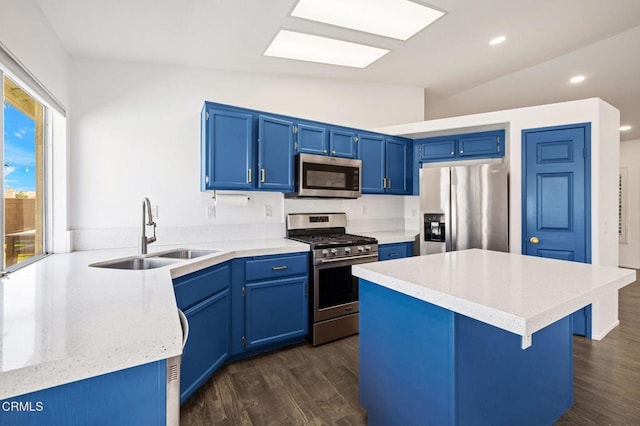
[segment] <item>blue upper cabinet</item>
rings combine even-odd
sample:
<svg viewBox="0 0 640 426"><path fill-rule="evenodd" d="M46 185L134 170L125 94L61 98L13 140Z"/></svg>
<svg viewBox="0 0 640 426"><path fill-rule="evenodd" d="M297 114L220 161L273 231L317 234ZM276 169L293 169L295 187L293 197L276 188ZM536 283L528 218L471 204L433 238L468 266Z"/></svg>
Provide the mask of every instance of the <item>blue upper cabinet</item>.
<svg viewBox="0 0 640 426"><path fill-rule="evenodd" d="M499 157L503 156L504 148L500 145L504 143L504 135L490 133L492 134L461 136L458 141L458 157Z"/></svg>
<svg viewBox="0 0 640 426"><path fill-rule="evenodd" d="M428 161L441 160L443 161L455 158L457 147L457 139L448 137L446 138L431 138L416 140L416 142L419 146L418 153L420 161Z"/></svg>
<svg viewBox="0 0 640 426"><path fill-rule="evenodd" d="M267 189L279 191L293 191L293 180L294 166L293 162L294 150L294 122L278 118L262 115L258 117L258 164L259 174L258 187L262 189Z"/></svg>
<svg viewBox="0 0 640 426"><path fill-rule="evenodd" d="M385 151L386 177L385 188L387 193L396 194L407 194L411 191L410 176L412 177L410 156L409 141L401 138L387 137L385 141Z"/></svg>
<svg viewBox="0 0 640 426"><path fill-rule="evenodd" d="M329 154L333 156L349 158L356 158L357 154L356 145L356 135L355 131L349 129L332 127L334 128L330 128L329 137Z"/></svg>
<svg viewBox="0 0 640 426"><path fill-rule="evenodd" d="M375 134L358 134L358 158L362 160L362 192L372 194L378 193L401 194L408 194L411 190L411 180L412 176L411 169L411 159L410 140L396 137L387 137Z"/></svg>
<svg viewBox="0 0 640 426"><path fill-rule="evenodd" d="M359 146L358 153L358 158L362 160L361 181L361 189L363 193L368 193L372 194L385 192L384 184L385 174L385 141L383 135L358 134L358 141Z"/></svg>
<svg viewBox="0 0 640 426"><path fill-rule="evenodd" d="M328 154L328 143L327 128L309 123L302 122L298 122L296 129L297 152L302 153L307 153L320 155L324 155Z"/></svg>
<svg viewBox="0 0 640 426"><path fill-rule="evenodd" d="M504 156L505 138L505 134L504 130L477 133L436 137L419 139L415 140L419 162L436 162L486 158L498 158Z"/></svg>
<svg viewBox="0 0 640 426"><path fill-rule="evenodd" d="M250 189L255 186L253 182L255 159L253 144L254 138L254 123L253 114L216 108L214 105L206 104L202 112L201 157L202 167L201 190L222 189Z"/></svg>

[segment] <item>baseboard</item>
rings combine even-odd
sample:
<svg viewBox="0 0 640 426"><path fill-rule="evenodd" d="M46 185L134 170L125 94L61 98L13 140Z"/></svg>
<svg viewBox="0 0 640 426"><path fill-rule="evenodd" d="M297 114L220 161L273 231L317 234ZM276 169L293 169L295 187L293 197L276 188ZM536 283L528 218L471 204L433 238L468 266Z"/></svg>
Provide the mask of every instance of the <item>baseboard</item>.
<svg viewBox="0 0 640 426"><path fill-rule="evenodd" d="M616 320L613 324L608 327L603 333L595 334L592 333L592 339L595 340L602 340L606 335L620 324L620 320Z"/></svg>

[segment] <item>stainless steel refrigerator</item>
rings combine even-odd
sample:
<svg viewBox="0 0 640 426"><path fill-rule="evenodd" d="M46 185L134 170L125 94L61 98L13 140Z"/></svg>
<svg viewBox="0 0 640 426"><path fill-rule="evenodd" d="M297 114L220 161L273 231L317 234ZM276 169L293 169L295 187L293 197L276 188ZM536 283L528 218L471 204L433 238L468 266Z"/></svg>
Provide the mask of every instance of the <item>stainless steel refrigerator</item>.
<svg viewBox="0 0 640 426"><path fill-rule="evenodd" d="M504 163L484 163L470 165L442 167L423 167L420 171L420 220L422 221L420 229L420 255L475 248L508 252L508 169Z"/></svg>

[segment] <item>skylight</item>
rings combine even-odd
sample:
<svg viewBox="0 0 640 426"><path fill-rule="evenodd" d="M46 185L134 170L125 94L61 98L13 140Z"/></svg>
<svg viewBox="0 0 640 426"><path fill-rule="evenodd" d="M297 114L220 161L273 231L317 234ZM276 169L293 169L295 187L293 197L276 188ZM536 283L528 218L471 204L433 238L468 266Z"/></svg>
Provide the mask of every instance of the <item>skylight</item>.
<svg viewBox="0 0 640 426"><path fill-rule="evenodd" d="M445 14L444 13L408 0L300 0L290 16L307 19L397 39L406 40Z"/></svg>
<svg viewBox="0 0 640 426"><path fill-rule="evenodd" d="M364 68L386 54L389 50L328 38L285 30L281 29L263 55L283 58L359 68Z"/></svg>

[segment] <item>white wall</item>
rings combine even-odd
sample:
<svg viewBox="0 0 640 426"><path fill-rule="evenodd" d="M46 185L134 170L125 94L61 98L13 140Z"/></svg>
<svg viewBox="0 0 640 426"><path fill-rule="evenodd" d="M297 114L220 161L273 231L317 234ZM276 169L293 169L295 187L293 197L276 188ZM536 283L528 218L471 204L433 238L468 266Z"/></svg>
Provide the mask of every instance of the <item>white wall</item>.
<svg viewBox="0 0 640 426"><path fill-rule="evenodd" d="M69 102L69 58L61 43L40 9L35 0L0 0L0 40L18 59L55 97L67 107Z"/></svg>
<svg viewBox="0 0 640 426"><path fill-rule="evenodd" d="M446 133L456 133L500 127L506 128L506 155L510 165L510 198L509 207L510 251L514 253L522 253L522 243L521 144L521 131L525 129L590 122L592 127L591 144L592 177L591 182L591 201L592 263L609 266L618 266L617 205L617 185L619 161L619 111L597 97L583 100L434 120L381 128L376 130L388 133L413 137L423 137ZM593 304L592 332L595 339L601 339L618 324L617 311L618 302L616 293Z"/></svg>
<svg viewBox="0 0 640 426"><path fill-rule="evenodd" d="M627 197L626 214L627 237L625 242L619 244L619 262L620 266L640 269L640 140L634 140L621 142L620 151L620 167L627 169L627 185L625 193Z"/></svg>
<svg viewBox="0 0 640 426"><path fill-rule="evenodd" d="M73 110L71 118L71 141L70 218L76 249L135 246L139 232L142 198L147 195L153 204L158 206L158 244L164 243L215 240L241 236L248 238L284 236L284 212L298 210L300 204L315 211L326 211L336 203L310 202L283 199L282 194L250 192L249 205L245 207L217 206L215 219L206 218L207 207L213 204L210 194L199 191L200 157L200 109L206 100L362 128L367 128L422 119L423 115L423 92L422 88L331 80L271 76L157 65L90 60L73 60L71 95ZM369 209L368 217L375 221L388 220L404 224L404 207L401 198L396 209ZM360 203L380 204L376 201L357 200L353 203L341 202L335 208L362 212ZM264 217L264 208L272 206L272 217Z"/></svg>

